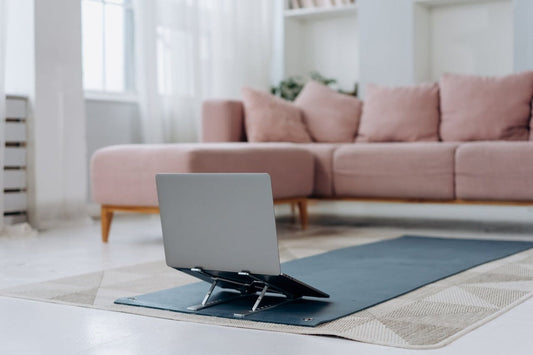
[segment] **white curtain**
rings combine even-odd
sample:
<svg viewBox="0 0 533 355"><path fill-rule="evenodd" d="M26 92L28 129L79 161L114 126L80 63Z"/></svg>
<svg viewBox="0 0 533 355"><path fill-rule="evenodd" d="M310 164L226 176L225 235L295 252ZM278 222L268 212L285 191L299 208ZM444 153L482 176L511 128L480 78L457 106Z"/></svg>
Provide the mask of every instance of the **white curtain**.
<svg viewBox="0 0 533 355"><path fill-rule="evenodd" d="M4 154L4 139L5 135L4 131L5 123L5 88L4 84L5 72L5 50L6 36L7 6L6 1L0 0L0 169L3 169L0 172L0 234L2 234L4 229L4 220L3 218L4 208L3 185L4 187L3 178Z"/></svg>
<svg viewBox="0 0 533 355"><path fill-rule="evenodd" d="M137 0L136 19L137 74L145 141L151 143L196 141L199 137L201 102L207 98L239 98L241 86L247 85L267 89L270 85L272 37L272 0Z"/></svg>

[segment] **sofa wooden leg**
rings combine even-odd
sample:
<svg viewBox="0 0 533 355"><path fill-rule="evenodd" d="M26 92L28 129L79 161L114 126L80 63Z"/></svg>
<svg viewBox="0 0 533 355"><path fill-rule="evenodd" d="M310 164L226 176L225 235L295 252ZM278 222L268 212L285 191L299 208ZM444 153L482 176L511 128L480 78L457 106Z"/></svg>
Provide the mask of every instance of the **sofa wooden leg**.
<svg viewBox="0 0 533 355"><path fill-rule="evenodd" d="M304 230L307 228L308 220L308 213L307 209L308 205L307 203L307 199L302 199L298 201L298 208L301 226L302 230Z"/></svg>
<svg viewBox="0 0 533 355"><path fill-rule="evenodd" d="M108 241L110 229L113 217L113 210L105 206L101 206L101 234L102 242L107 243Z"/></svg>

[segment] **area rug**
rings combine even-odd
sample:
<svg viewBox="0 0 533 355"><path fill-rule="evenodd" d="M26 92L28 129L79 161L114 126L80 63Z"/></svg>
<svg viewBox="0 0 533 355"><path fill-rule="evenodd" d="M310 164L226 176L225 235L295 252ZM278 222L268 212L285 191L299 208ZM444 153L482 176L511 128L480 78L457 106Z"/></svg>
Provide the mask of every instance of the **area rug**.
<svg viewBox="0 0 533 355"><path fill-rule="evenodd" d="M145 308L117 305L112 302L121 296L132 296L187 284L197 280L167 267L162 261L125 267L4 290L0 292L4 296L9 296L109 310L163 318L227 326L303 334L328 335L375 344L414 349L435 348L443 346L523 302L533 295L533 249L526 251L472 268L367 309L315 327L306 327L211 317ZM342 247L372 242L383 238L360 238L352 233L337 233L328 240L323 231L280 242L280 253L287 259L307 256Z"/></svg>

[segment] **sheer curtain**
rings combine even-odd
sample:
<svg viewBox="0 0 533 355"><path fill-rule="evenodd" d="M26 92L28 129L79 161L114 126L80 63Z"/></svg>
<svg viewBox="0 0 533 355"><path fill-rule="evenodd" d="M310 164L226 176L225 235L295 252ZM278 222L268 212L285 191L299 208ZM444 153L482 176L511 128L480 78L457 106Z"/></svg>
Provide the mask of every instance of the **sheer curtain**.
<svg viewBox="0 0 533 355"><path fill-rule="evenodd" d="M207 98L238 98L243 84L267 89L270 83L272 38L272 0L138 0L136 14L138 83L145 141L150 143L196 141L199 137L201 102Z"/></svg>
<svg viewBox="0 0 533 355"><path fill-rule="evenodd" d="M0 166L3 170L4 162L4 139L5 135L4 131L5 123L5 92L4 88L5 68L5 52L6 34L7 6L5 0L0 0ZM4 228L4 219L3 215L4 211L3 188L4 184L3 179L3 171L0 174L0 236L3 232Z"/></svg>

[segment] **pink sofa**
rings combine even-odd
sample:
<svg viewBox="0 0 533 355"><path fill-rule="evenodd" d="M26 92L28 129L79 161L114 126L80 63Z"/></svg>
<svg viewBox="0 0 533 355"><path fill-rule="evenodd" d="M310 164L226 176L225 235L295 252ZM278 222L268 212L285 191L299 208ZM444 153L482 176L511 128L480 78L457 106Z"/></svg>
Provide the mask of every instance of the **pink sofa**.
<svg viewBox="0 0 533 355"><path fill-rule="evenodd" d="M440 87L433 85L420 88L378 89L364 103L362 116L355 121L365 127L364 141L353 136L350 142L306 143L246 142L247 123L245 114L254 114L239 100L208 100L203 104L202 140L201 144L128 145L107 147L96 152L92 158L91 175L93 199L102 205L102 240L107 242L113 211L158 212L154 174L162 172L268 172L271 176L275 203L290 203L298 206L304 229L307 218L307 202L309 198L328 199L381 200L405 202L492 203L531 204L533 200L533 141L529 141L533 94L533 72L512 75L528 92L520 92L522 99L508 98L495 109L487 110L494 104L490 89L494 82L508 94L507 77L488 80L471 77L472 85L462 77L452 78L445 77ZM417 136L412 122L417 114L423 119L429 115L433 124L445 124L446 134L450 139L441 140L438 127L432 131L431 124L425 123L423 135ZM373 141L372 132L379 132L375 124L388 125L387 139L394 139L395 135L402 137L403 141ZM395 122L394 106L406 102L398 117L406 116L412 125L402 132L401 122ZM462 93L453 90L444 98L442 93L450 90L448 81L453 79L468 92ZM467 90L476 90L476 85L489 88L483 92L485 103L477 103L479 89L470 95ZM408 104L413 96L423 90L424 104ZM499 121L497 115L508 114L511 118L510 128ZM452 108L462 106L475 112L467 116ZM476 122L481 113L485 121ZM508 110L501 109L502 105L510 106ZM388 103L393 109L387 111Z"/></svg>

